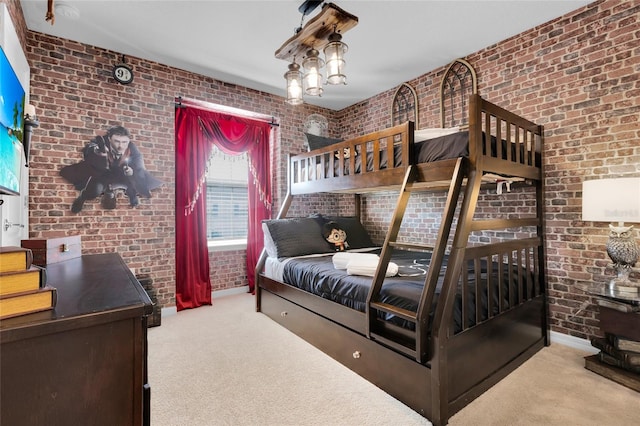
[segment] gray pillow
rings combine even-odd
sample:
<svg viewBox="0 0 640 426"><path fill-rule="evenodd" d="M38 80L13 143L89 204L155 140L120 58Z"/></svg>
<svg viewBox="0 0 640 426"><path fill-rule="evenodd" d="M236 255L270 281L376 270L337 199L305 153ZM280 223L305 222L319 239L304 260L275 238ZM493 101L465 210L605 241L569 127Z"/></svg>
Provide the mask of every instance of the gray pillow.
<svg viewBox="0 0 640 426"><path fill-rule="evenodd" d="M314 150L328 146L343 141L340 139L331 138L319 136L307 133L305 133L308 143L310 150Z"/></svg>
<svg viewBox="0 0 640 426"><path fill-rule="evenodd" d="M328 242L323 238L321 226L315 218L309 217L304 218L292 218L267 220L263 221L263 228L265 236L265 247L269 256L279 258L291 257L321 253L327 253L331 252Z"/></svg>

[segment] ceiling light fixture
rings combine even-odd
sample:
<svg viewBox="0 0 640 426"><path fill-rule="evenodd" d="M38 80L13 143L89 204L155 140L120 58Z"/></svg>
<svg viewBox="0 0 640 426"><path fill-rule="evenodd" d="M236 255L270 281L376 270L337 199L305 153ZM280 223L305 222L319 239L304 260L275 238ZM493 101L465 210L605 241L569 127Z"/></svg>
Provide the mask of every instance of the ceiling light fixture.
<svg viewBox="0 0 640 426"><path fill-rule="evenodd" d="M298 105L303 103L303 91L302 74L300 70L300 67L297 63L293 62L288 66L288 71L284 74L287 84L287 97L286 102L292 105Z"/></svg>
<svg viewBox="0 0 640 426"><path fill-rule="evenodd" d="M301 87L298 80L300 67L296 63L295 58L303 57L302 66L304 74L302 80L303 93L310 96L321 96L323 92L323 76L322 69L326 62L327 79L325 83L335 85L346 84L345 63L344 55L349 48L342 40L342 35L358 23L358 18L341 9L332 3L322 5L322 11L303 26L295 30L295 34L280 47L275 53L276 58L290 62L289 69L284 75L287 82L287 102L293 105L303 103L297 96L296 90ZM312 11L322 2L316 1L305 1L298 9L305 16ZM319 49L323 51L325 60L319 57Z"/></svg>
<svg viewBox="0 0 640 426"><path fill-rule="evenodd" d="M333 85L346 84L346 76L344 73L345 64L344 55L348 50L348 46L341 41L342 37L336 30L334 25L334 32L328 37L329 43L324 47L324 52L326 64L327 79L327 83Z"/></svg>
<svg viewBox="0 0 640 426"><path fill-rule="evenodd" d="M312 48L308 52L302 63L304 71L304 84L305 94L312 96L321 96L323 92L322 69L324 65L324 61L319 56L318 50Z"/></svg>

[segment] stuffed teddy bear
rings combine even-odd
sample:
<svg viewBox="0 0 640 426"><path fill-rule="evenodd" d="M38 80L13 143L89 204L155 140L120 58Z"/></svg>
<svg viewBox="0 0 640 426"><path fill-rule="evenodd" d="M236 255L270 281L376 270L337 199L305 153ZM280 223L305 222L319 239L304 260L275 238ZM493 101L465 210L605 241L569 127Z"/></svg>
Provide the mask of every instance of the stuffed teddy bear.
<svg viewBox="0 0 640 426"><path fill-rule="evenodd" d="M323 227L323 236L329 243L333 245L335 251L344 251L349 248L347 241L346 242L347 237L346 233L340 226L336 221L330 221L325 223Z"/></svg>

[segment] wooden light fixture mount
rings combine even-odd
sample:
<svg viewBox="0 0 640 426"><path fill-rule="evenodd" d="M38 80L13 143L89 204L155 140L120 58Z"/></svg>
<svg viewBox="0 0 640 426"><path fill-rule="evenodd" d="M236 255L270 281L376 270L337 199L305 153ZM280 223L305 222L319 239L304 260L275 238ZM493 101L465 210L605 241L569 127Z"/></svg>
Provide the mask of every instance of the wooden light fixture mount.
<svg viewBox="0 0 640 426"><path fill-rule="evenodd" d="M322 6L322 11L312 19L298 32L284 43L275 53L275 57L290 62L295 62L296 58L303 58L309 49L315 48L320 51L328 42L328 38L334 31L343 34L357 25L358 21L357 17L345 11L332 3L327 3Z"/></svg>

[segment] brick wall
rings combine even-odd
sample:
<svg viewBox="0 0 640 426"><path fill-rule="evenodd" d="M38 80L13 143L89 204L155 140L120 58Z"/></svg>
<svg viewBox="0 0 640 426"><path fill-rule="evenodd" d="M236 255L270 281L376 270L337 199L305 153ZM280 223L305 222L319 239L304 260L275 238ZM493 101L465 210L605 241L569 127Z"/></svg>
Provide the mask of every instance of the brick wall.
<svg viewBox="0 0 640 426"><path fill-rule="evenodd" d="M488 100L545 126L546 241L550 310L552 330L583 338L597 334L597 311L593 303L585 310L577 313L582 302L590 299L574 286L583 282L607 282L614 274L605 267L609 263L604 246L608 236L607 224L581 221L581 185L585 177L610 175L640 176L640 31L640 6L639 2L598 1L574 12L463 58L473 65L477 73L479 93ZM345 110L338 117L345 136L378 130L390 124L389 109L396 87ZM419 105L419 127L439 127L438 89L445 66L408 82L416 89ZM405 237L411 239L423 232L435 232L444 199L442 195L430 193L411 201L408 211L409 222ZM396 196L377 195L366 199L365 223L378 241L382 240L386 227L379 225L392 216L390 206ZM510 211L526 213L527 207L516 194L499 196L494 193L484 196L479 205L479 214L496 208L496 203L507 207ZM504 235L493 235L476 238L500 238ZM368 117L366 123L359 121L360 116Z"/></svg>
<svg viewBox="0 0 640 426"><path fill-rule="evenodd" d="M248 285L246 269L246 250L235 250L233 251L222 251L210 252L211 266L210 273L211 285L213 291L229 289Z"/></svg>
<svg viewBox="0 0 640 426"><path fill-rule="evenodd" d="M274 215L285 193L286 154L302 150L302 124L310 113L324 114L338 131L332 133L346 138L383 128L390 124L389 109L396 87L337 113L308 106L290 107L277 97L136 58L127 58L137 74L132 86L119 86L110 78L110 71L120 54L27 31L26 53L32 68L32 100L40 113L41 125L34 136L30 202L32 237L82 234L88 252L118 251L136 273L151 273L164 306L174 305L173 98L178 95L241 108L279 118L281 125L274 151ZM640 57L637 2L601 1L465 57L476 69L481 96L545 126L546 227L552 330L584 338L596 333L597 317L593 305L574 317L578 307L587 297L574 287L577 282L604 281L610 277L604 246L607 236L607 224L580 221L581 183L585 176L606 175L640 175L639 83ZM57 175L62 165L76 162L86 140L112 123L124 123L131 128L146 157L148 169L167 184L149 200L144 200L138 209L120 208L109 212L93 207L79 215L70 214L69 207L77 192ZM428 237L437 226L444 201L442 194L427 194L411 202L406 239ZM419 99L419 127L436 127L440 124L438 90L444 66L407 82L415 88ZM396 195L387 193L364 198L364 222L377 241L382 240ZM292 206L291 215L338 210L349 214L352 208L352 197L297 197ZM244 260L237 252L225 254L212 253L212 271L229 267L229 277L243 270ZM480 212L496 208L496 204L510 204L518 210L518 192L509 196L486 195L480 203ZM244 278L228 281L243 286ZM502 238L500 234L474 238ZM213 287L225 288L222 280Z"/></svg>
<svg viewBox="0 0 640 426"><path fill-rule="evenodd" d="M19 0L0 0L0 4L6 4L8 11L14 26L20 43L24 49L26 45L26 35L27 33L25 20L22 11Z"/></svg>
<svg viewBox="0 0 640 426"><path fill-rule="evenodd" d="M30 183L30 238L49 238L70 235L81 235L84 254L116 252L122 256L134 274L152 278L160 306L175 306L174 98L179 96L230 106L279 118L282 124L273 148L274 168L274 194L274 214L276 214L285 192L286 167L283 159L291 152L300 152L303 144L303 123L310 114L323 114L331 121L334 113L312 106L290 107L279 97L237 86L192 73L128 56L127 63L134 69L135 77L132 84L125 86L117 84L111 76L111 69L120 58L120 54L91 46L27 31L26 54L31 67L31 100L38 112L40 126L34 133L31 152ZM132 140L141 150L148 171L165 183L161 188L153 191L150 199L141 198L139 208L130 208L126 197L120 193L117 199L118 207L114 210L106 210L100 207L99 199L87 202L80 214L73 214L69 209L78 192L58 174L63 166L76 163L82 158L81 150L87 142L113 124L122 124L132 132ZM247 286L244 252L210 252L212 286L215 290ZM327 204L317 197L313 203L295 202L292 210L302 215Z"/></svg>

